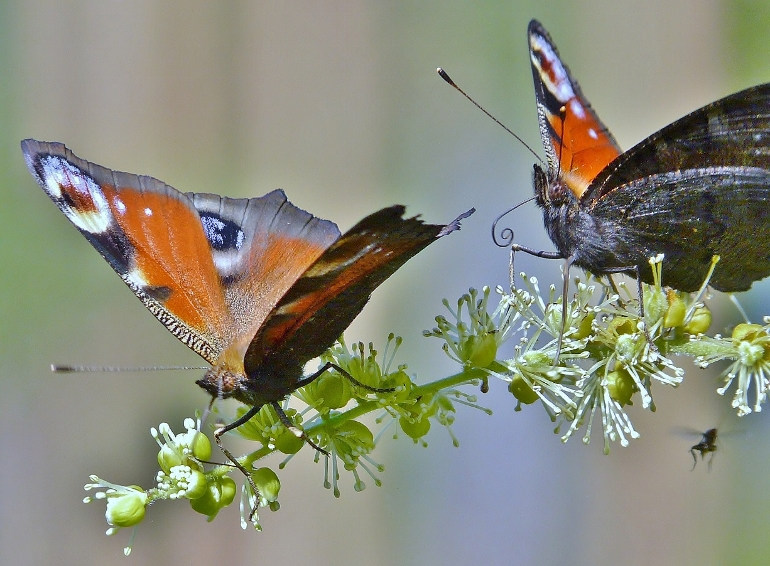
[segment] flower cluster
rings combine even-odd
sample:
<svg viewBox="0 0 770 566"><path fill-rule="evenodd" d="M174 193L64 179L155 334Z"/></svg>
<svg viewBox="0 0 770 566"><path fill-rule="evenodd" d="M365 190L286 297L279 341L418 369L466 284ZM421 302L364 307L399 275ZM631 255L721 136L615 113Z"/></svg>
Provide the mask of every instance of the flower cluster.
<svg viewBox="0 0 770 566"><path fill-rule="evenodd" d="M258 508L279 509L280 479L270 467L256 467L257 462L276 452L284 455L279 471L305 447L313 452L315 463L324 460L323 485L339 498L341 473L350 472L356 492L364 489L367 476L378 486L384 467L371 456L385 430L392 429L394 439L402 432L415 443L427 447L425 437L435 423L446 429L455 445L460 444L451 430L460 404L492 413L478 404L475 396L460 389L471 385L487 392L491 379L503 381L515 400L515 411L539 401L565 442L584 428L583 443L589 443L594 422L600 423L606 454L614 441L624 446L638 436L627 410L636 403L643 409L654 410L653 389L662 386L678 387L685 373L670 357L679 354L692 356L701 368L727 359L720 395L734 388L732 404L740 416L760 410L770 387L770 318L763 325L740 323L728 338L706 336L712 316L701 300L708 278L698 294L686 294L662 288L662 257L652 258L653 285L642 285L642 301L624 285L596 280L575 281L577 291L569 302L551 286L545 299L537 280L521 273L522 285L495 289L499 298L493 309L491 288L471 289L453 305L444 300L449 316L436 316L436 326L423 335L442 340L445 353L461 367L459 373L418 386L406 366L393 363L402 339L390 334L381 356L374 346L358 342L349 347L342 338L319 359L324 373L286 399L281 407L266 405L235 431L243 438L256 443L256 450L232 459L237 465L210 463L212 448L199 419L186 419L185 432L175 435L166 423L150 432L160 447L155 487L119 486L93 476L85 489L98 491L85 501L106 500L107 534L140 524L149 505L159 500L189 500L192 509L211 520L235 500L237 469L247 474L240 498L241 524L244 529L250 520L259 531ZM240 407L239 418L250 408ZM753 386L754 403L748 400ZM514 336L505 356L501 354ZM376 417L364 423L365 415Z"/></svg>
<svg viewBox="0 0 770 566"><path fill-rule="evenodd" d="M235 430L241 437L258 444L256 450L235 459L250 477L244 482L240 500L241 524L244 529L250 520L257 530L261 530L257 509L263 506L277 512L280 482L275 472L269 467L256 468L256 462L278 451L286 456L279 466L280 470L304 447L315 448L314 461L325 460L323 485L339 497L340 493L338 482L343 471L352 474L354 490L360 491L366 488L361 471L378 486L382 484L376 474L385 470L371 455L381 434L394 425L415 441L426 445L424 439L434 422L446 427L455 445L458 441L451 431L456 403L477 407L474 397L457 390L458 386L478 383L479 376L465 373L420 386L406 372L408 366L393 363L402 338L389 335L382 357L372 344L355 343L350 348L342 338L321 358L319 367L331 363L331 368L285 401L280 416L273 406L265 405L248 421ZM108 535L124 527L135 527L144 519L146 508L157 500L188 500L193 510L213 520L220 510L234 502L237 489L236 482L231 476L237 468L231 465L211 465L210 460L212 451L209 439L201 430L201 420L185 419L185 432L175 435L166 423L150 431L159 446L156 486L146 490L135 486L118 486L92 475L86 490L101 490L85 501L107 500ZM375 436L370 425L360 419L368 414L380 414L373 422L382 429ZM240 407L236 414L241 417L249 407ZM132 547L130 542L125 551L127 555Z"/></svg>
<svg viewBox="0 0 770 566"><path fill-rule="evenodd" d="M120 486L104 480L94 475L90 476L91 483L85 485L85 491L97 490L95 494L84 499L85 503L106 499L106 519L110 527L105 534L112 535L126 527L135 527L144 519L147 507L159 500L188 500L193 510L207 516L209 521L213 520L220 510L233 502L236 491L235 481L227 475L232 469L228 466L218 466L206 473L203 465L211 456L211 444L207 436L200 432L200 421L189 418L184 420L185 432L175 435L168 424L162 422L158 429L152 428L150 432L160 448L157 459L160 468L156 475L156 487L145 490L137 486ZM261 468L250 474L260 494L256 497L247 482L244 487L244 499L248 499L249 505L247 515L254 512L259 506L277 510L277 497L280 486L277 476L268 468ZM134 535L124 550L125 555L130 554ZM258 516L254 525L259 529Z"/></svg>
<svg viewBox="0 0 770 566"><path fill-rule="evenodd" d="M473 289L459 300L457 310L444 301L453 319L437 318L437 327L425 335L443 339L445 352L466 370L473 369L484 373L483 382L492 376L506 382L516 401L516 410L538 401L557 425L556 430L565 442L585 426L583 442L588 444L598 411L606 454L614 440L627 447L629 439L639 437L626 410L636 401L645 409L654 410L653 391L655 384L677 387L682 381L685 372L670 357L674 354L690 354L701 368L724 359L733 361L724 374L724 386L717 391L722 395L736 382L732 406L742 415L751 412L747 393L753 385L756 392L753 410L758 411L765 400L770 383L770 325L739 324L728 339L704 336L711 323L711 314L700 300L708 282L708 276L700 292L692 295L662 288L663 256L650 259L654 280L653 285L643 285L643 309L637 297L623 286L594 280L590 285L576 280L577 292L565 308L554 287L550 287L548 299L544 299L536 279L521 274L523 284L508 291L498 288L499 302L490 315L488 287L480 294ZM501 359L496 355L503 342L514 335L519 336L511 357Z"/></svg>

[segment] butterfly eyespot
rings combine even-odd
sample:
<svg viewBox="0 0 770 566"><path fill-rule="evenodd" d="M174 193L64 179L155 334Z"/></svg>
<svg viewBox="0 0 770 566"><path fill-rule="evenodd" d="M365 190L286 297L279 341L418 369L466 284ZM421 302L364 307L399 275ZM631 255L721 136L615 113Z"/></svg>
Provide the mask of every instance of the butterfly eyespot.
<svg viewBox="0 0 770 566"><path fill-rule="evenodd" d="M243 244L245 236L243 231L235 222L221 218L212 214L201 214L200 218L206 238L209 242L214 250L221 251L232 250L240 250Z"/></svg>
<svg viewBox="0 0 770 566"><path fill-rule="evenodd" d="M41 185L72 223L76 225L80 230L94 234L104 233L112 223L109 205L102 190L93 178L77 167L58 156L52 155L40 156L37 174L40 178Z"/></svg>

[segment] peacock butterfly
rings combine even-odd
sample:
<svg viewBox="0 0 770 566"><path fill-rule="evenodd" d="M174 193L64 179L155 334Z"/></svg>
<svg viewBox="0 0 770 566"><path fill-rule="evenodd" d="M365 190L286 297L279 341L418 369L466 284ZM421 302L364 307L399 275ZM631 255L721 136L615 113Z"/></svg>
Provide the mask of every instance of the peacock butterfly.
<svg viewBox="0 0 770 566"><path fill-rule="evenodd" d="M540 130L547 160L547 171L534 164L535 201L542 210L545 227L558 252L538 252L514 245L517 249L545 257L560 258L598 275L624 272L650 284L653 280L648 258L665 253L663 283L682 291L696 291L707 276L714 255L721 257L709 282L714 289L728 292L748 290L752 283L770 275L770 84L755 86L718 100L670 124L624 153L596 114L561 59L551 37L539 22L532 20L527 29Z"/></svg>
<svg viewBox="0 0 770 566"><path fill-rule="evenodd" d="M258 198L236 199L202 193L182 193L155 178L110 170L77 157L61 143L25 140L20 144L29 170L55 204L107 261L139 299L170 332L212 366L197 383L215 399L232 397L252 407L245 415L217 432L216 438L250 419L264 404L271 404L287 423L278 401L319 376L328 366L309 376L302 375L306 362L326 351L361 311L373 291L409 259L437 239L460 229L460 220L473 214L473 208L446 225L426 224L416 217L404 218L405 207L394 205L369 215L343 235L332 221L319 219L290 203L281 189ZM226 455L243 470L227 451Z"/></svg>

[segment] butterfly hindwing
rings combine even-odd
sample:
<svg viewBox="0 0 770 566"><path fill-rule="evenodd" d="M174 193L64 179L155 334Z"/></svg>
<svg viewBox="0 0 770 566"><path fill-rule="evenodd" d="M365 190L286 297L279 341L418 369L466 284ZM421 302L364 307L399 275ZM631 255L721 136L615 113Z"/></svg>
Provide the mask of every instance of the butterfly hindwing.
<svg viewBox="0 0 770 566"><path fill-rule="evenodd" d="M280 300L254 338L247 352L245 364L247 370L263 365L271 366L304 362L319 355L329 347L360 312L374 290L408 260L435 240L458 229L460 220L472 214L471 210L446 226L426 224L417 218L403 218L404 206L393 206L369 215L344 234L315 261ZM275 352L280 352L284 359L276 359Z"/></svg>
<svg viewBox="0 0 770 566"><path fill-rule="evenodd" d="M657 132L620 156L601 172L586 192L582 203L604 235L622 234L615 248L619 265L643 264L645 258L658 253L665 253L664 281L676 281L678 290L695 291L705 278L713 255L721 256L709 285L719 290L740 291L748 289L752 282L770 275L770 148L770 83L739 92L699 109Z"/></svg>
<svg viewBox="0 0 770 566"><path fill-rule="evenodd" d="M249 343L276 304L313 262L339 237L340 233L335 223L317 218L287 201L284 191L276 190L262 197L247 199L232 199L211 194L189 194L201 217L201 221L212 248L212 254L224 293L225 303L233 321L232 329L223 329L228 336L228 342L237 346L237 355L242 358Z"/></svg>

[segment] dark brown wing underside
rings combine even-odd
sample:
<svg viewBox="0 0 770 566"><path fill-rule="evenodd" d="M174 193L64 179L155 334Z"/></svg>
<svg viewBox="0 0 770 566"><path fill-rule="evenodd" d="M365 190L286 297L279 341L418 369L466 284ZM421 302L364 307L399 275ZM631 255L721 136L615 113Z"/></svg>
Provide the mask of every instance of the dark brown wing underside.
<svg viewBox="0 0 770 566"><path fill-rule="evenodd" d="M655 133L618 157L596 176L581 202L587 206L611 193L618 187L658 174L722 166L770 169L770 83L753 87L726 97L693 112Z"/></svg>
<svg viewBox="0 0 770 566"><path fill-rule="evenodd" d="M586 235L579 255L590 254L593 246L614 250L613 266L604 260L606 267L641 266L644 280L651 283L651 274L647 261L649 257L664 253L663 283L683 291L696 291L706 278L712 256L719 255L720 260L709 284L716 289L729 292L747 290L753 282L770 275L770 171L763 169L717 167L655 175L615 188L610 199L599 199L590 211L595 235Z"/></svg>
<svg viewBox="0 0 770 566"><path fill-rule="evenodd" d="M770 94L770 83L741 91L702 108L665 127L613 161L597 176L580 202L580 214L591 219L585 226L576 263L589 269L601 264L603 268L641 266L645 281L652 280L646 259L659 253L665 253L663 283L684 291L694 291L703 283L713 255L721 256L710 285L723 292L748 290L752 282L770 275Z"/></svg>
<svg viewBox="0 0 770 566"><path fill-rule="evenodd" d="M245 359L246 373L250 375L260 368L300 366L327 350L359 313L374 290L408 260L438 238L459 228L459 222L455 221L447 226L427 224L416 218L403 219L404 207L394 206L379 211L365 218L346 233L322 255L292 287L275 307L249 346Z"/></svg>

